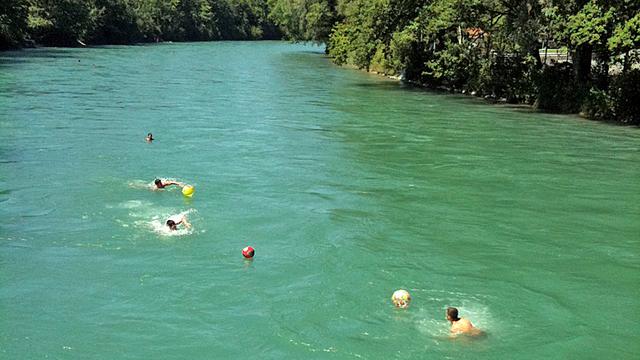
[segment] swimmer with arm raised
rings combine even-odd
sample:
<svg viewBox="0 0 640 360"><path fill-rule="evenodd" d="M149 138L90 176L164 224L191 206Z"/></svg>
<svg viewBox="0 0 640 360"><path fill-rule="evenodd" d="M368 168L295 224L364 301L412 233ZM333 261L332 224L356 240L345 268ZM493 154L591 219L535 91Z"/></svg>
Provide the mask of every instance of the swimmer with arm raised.
<svg viewBox="0 0 640 360"><path fill-rule="evenodd" d="M181 187L185 186L183 185L185 184L175 181L158 179L158 178L154 180L154 186L155 186L154 190L164 189L166 187L171 185L175 185Z"/></svg>
<svg viewBox="0 0 640 360"><path fill-rule="evenodd" d="M174 215L169 218L166 222L166 224L169 228L170 231L173 231L178 230L177 226L182 224L183 225L188 229L192 226L191 225L184 214L179 214L181 215Z"/></svg>
<svg viewBox="0 0 640 360"><path fill-rule="evenodd" d="M452 337L460 334L475 336L482 335L483 333L482 331L475 327L473 325L468 319L462 318L458 316L458 309L454 307L449 307L446 311L446 319L451 323L451 327L450 331Z"/></svg>

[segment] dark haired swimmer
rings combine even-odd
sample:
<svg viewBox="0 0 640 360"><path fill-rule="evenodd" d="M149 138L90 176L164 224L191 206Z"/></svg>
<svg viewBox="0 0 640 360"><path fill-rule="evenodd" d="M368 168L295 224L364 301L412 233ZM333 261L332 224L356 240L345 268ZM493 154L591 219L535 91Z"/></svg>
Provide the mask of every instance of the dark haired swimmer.
<svg viewBox="0 0 640 360"><path fill-rule="evenodd" d="M151 142L154 140L152 133L148 133L145 139L146 141L150 143Z"/></svg>
<svg viewBox="0 0 640 360"><path fill-rule="evenodd" d="M170 228L168 229L172 231L178 230L177 227L178 225L183 224L186 228L190 228L191 224L187 221L186 216L182 215L181 215L179 219L174 216L173 216L169 219L166 221L166 225Z"/></svg>
<svg viewBox="0 0 640 360"><path fill-rule="evenodd" d="M474 327L472 323L467 319L458 317L458 309L454 307L449 307L446 311L446 318L451 324L451 329L450 331L452 335L464 334L473 336L482 335L483 333L482 331Z"/></svg>
<svg viewBox="0 0 640 360"><path fill-rule="evenodd" d="M162 189L168 186L173 185L180 186L180 187L184 186L182 183L174 181L168 180L155 179L154 181L155 189Z"/></svg>

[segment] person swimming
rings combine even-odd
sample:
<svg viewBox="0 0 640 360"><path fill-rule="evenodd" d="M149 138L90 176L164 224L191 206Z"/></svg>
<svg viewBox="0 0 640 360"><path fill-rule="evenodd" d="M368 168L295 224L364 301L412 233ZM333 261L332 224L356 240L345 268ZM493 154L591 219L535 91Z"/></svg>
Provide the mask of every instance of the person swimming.
<svg viewBox="0 0 640 360"><path fill-rule="evenodd" d="M170 231L174 231L178 230L177 226L183 224L187 229L191 227L191 225L184 214L180 214L178 215L174 215L170 217L169 218L166 222L166 224L169 228Z"/></svg>
<svg viewBox="0 0 640 360"><path fill-rule="evenodd" d="M153 135L152 133L148 133L145 139L146 141L150 143L151 142L154 140Z"/></svg>
<svg viewBox="0 0 640 360"><path fill-rule="evenodd" d="M483 332L475 327L473 325L468 319L458 317L458 309L454 307L448 307L446 311L446 320L451 323L451 330L450 328L451 335L465 334L468 335L475 336L483 334Z"/></svg>
<svg viewBox="0 0 640 360"><path fill-rule="evenodd" d="M178 187L182 187L185 185L181 183L176 181L158 179L158 178L154 180L155 190L163 189L168 186L173 185L180 186Z"/></svg>

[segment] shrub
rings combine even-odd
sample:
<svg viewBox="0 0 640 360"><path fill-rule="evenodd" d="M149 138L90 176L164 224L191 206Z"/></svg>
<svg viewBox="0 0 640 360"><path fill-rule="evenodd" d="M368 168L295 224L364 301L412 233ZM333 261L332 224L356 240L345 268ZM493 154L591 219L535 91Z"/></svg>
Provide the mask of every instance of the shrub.
<svg viewBox="0 0 640 360"><path fill-rule="evenodd" d="M505 97L509 103L525 102L535 94L533 78L536 76L535 62L525 56L512 56L498 55L491 58L488 68L484 70L482 80L483 92L491 94L497 97Z"/></svg>
<svg viewBox="0 0 640 360"><path fill-rule="evenodd" d="M636 125L640 125L640 69L635 69L618 75L613 81L610 89L614 104L613 107L617 121L624 124Z"/></svg>
<svg viewBox="0 0 640 360"><path fill-rule="evenodd" d="M606 91L595 88L591 88L582 105L581 113L588 118L597 120L610 121L615 118L613 111L614 100L612 98Z"/></svg>
<svg viewBox="0 0 640 360"><path fill-rule="evenodd" d="M537 108L543 111L566 113L576 113L580 108L580 92L574 76L574 66L570 63L562 63L551 66L544 67L538 81L538 87Z"/></svg>
<svg viewBox="0 0 640 360"><path fill-rule="evenodd" d="M375 72L380 73L386 74L393 73L392 67L387 59L387 48L381 42L377 47L373 57L371 61L370 70Z"/></svg>
<svg viewBox="0 0 640 360"><path fill-rule="evenodd" d="M432 84L437 84L441 83L449 88L459 90L465 89L472 79L477 77L480 70L479 64L477 60L479 50L468 43L459 44L452 41L447 41L443 50L434 52L434 58L425 62L425 68L422 75L433 80L427 81Z"/></svg>

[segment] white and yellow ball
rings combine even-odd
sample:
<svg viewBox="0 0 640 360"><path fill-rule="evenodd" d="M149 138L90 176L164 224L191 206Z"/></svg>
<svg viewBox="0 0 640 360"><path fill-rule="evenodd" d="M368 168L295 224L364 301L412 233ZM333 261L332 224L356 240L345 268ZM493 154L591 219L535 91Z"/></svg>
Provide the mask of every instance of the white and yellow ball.
<svg viewBox="0 0 640 360"><path fill-rule="evenodd" d="M195 191L195 190L194 186L189 185L185 185L182 190L182 194L187 197L192 197Z"/></svg>
<svg viewBox="0 0 640 360"><path fill-rule="evenodd" d="M411 296L408 291L401 289L399 289L394 292L391 298L394 305L399 308L406 308L408 307L411 300Z"/></svg>

